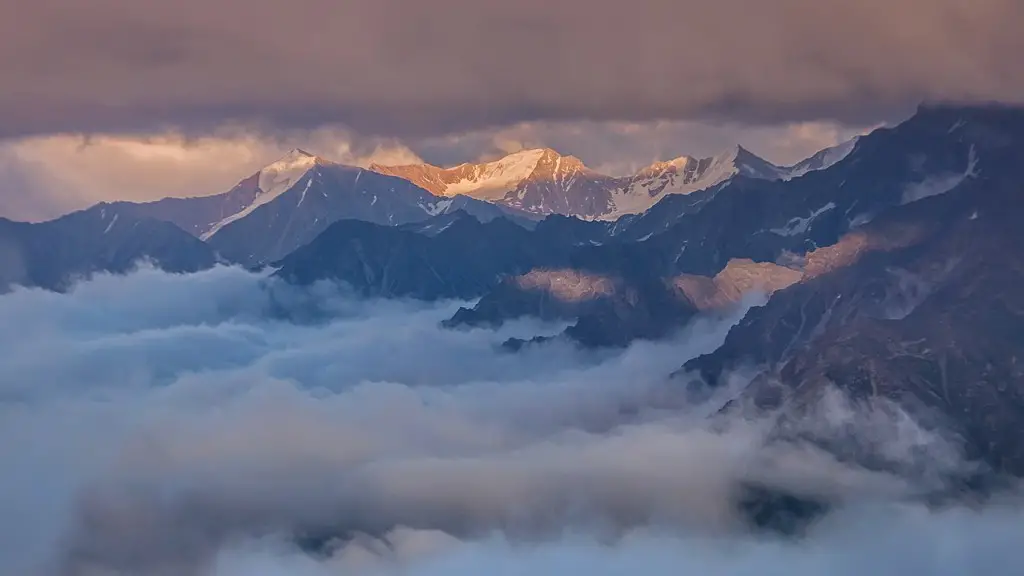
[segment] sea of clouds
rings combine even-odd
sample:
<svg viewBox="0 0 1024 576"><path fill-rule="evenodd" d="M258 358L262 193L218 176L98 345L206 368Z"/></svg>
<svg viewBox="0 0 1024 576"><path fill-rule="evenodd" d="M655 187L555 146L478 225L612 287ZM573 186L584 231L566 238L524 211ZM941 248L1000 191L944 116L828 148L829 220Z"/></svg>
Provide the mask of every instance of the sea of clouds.
<svg viewBox="0 0 1024 576"><path fill-rule="evenodd" d="M193 275L171 275L145 268L128 276L99 276L64 294L21 289L0 298L0 574L39 576L327 576L355 574L465 575L630 574L1020 574L1023 566L1024 512L1010 496L987 506L927 508L904 497L914 489L899 479L849 466L806 446L764 443L770 419L709 424L708 417L736 392L728 389L695 406L667 375L694 356L714 350L746 310L699 319L666 343L638 343L623 351L592 352L557 342L512 354L499 349L506 338L558 333L563 326L521 321L496 330L443 330L438 325L464 303L360 300L331 285L299 290L239 269L224 267ZM739 489L750 482L844 503L797 539L753 530L736 511ZM861 426L893 456L925 451L947 467L955 451L901 419L883 424L838 405L826 406L816 428Z"/></svg>

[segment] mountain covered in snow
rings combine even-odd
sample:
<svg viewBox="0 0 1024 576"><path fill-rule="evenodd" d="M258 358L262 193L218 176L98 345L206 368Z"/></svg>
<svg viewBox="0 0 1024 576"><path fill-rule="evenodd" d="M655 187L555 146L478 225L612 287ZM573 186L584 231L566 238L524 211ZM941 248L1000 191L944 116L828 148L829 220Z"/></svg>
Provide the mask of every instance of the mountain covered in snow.
<svg viewBox="0 0 1024 576"><path fill-rule="evenodd" d="M852 150L854 140L825 150L790 168L776 166L738 145L715 156L704 158L685 156L647 166L633 175L622 177L610 176L588 168L579 158L560 154L551 148L523 150L491 162L462 164L449 169L427 164L389 166L374 164L369 168L379 173L403 178L441 197L464 195L493 203L535 218L556 214L575 216L585 219L613 220L626 215L643 213L667 196L709 189L738 175L767 180L788 180L814 170L826 168L839 161Z"/></svg>
<svg viewBox="0 0 1024 576"><path fill-rule="evenodd" d="M148 203L116 202L108 207L113 212L171 222L210 244L226 259L248 265L262 264L280 258L313 239L334 222L344 219L355 219L385 225L397 225L420 221L442 214L463 210L484 221L505 215L500 207L465 196L441 199L407 180L356 167L334 163L304 151L296 149L240 182L228 192L211 196L184 198L170 198Z"/></svg>
<svg viewBox="0 0 1024 576"><path fill-rule="evenodd" d="M868 251L878 251L883 259L888 245L902 246L906 237L915 235L919 210L936 220L973 217L972 195L997 181L1011 186L1020 176L1015 150L1024 140L1024 131L1018 131L1024 111L925 109L904 123L862 137L831 166L796 177L782 175L768 179L754 174L735 174L713 188L666 197L646 213L609 222L581 220L555 216L544 219L530 235L547 234L563 240L541 242L547 249L524 275L519 261L509 263L507 274L473 306L452 319L453 325L495 325L521 315L578 322L569 336L587 345L625 345L637 338L661 338L695 310L732 301L753 287L767 293L795 282L812 281L818 272L806 272L807 260L828 270ZM319 278L340 279L361 287L386 276L383 265L399 261L398 255L348 255L361 263L335 267L331 260L336 241L314 243L301 263L285 266L308 281ZM938 200L954 192L967 203L952 214L931 212ZM871 237L872 223L894 218L893 214L914 214L914 224L889 226ZM435 267L452 258L449 250ZM478 234L494 233L485 226ZM1009 203L1012 194L999 196ZM679 304L679 297L693 305Z"/></svg>

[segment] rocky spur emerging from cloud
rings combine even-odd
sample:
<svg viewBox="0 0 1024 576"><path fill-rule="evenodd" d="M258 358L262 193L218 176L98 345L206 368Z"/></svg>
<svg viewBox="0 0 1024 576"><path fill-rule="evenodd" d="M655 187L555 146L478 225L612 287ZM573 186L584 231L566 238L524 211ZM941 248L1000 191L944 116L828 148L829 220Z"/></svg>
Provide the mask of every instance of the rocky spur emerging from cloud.
<svg viewBox="0 0 1024 576"><path fill-rule="evenodd" d="M511 323L498 330L446 331L438 327L461 303L356 300L325 284L301 291L237 269L217 268L194 275L170 275L145 268L129 276L99 276L65 294L20 289L0 298L0 525L0 573L52 576L275 575L517 573L663 574L689 568L720 573L1016 573L1021 511L1014 503L933 510L903 500L915 488L896 478L847 465L807 446L764 443L767 418L708 427L705 417L728 398L714 397L707 406L686 406L664 377L684 361L718 346L738 316L714 323L698 319L671 342L637 344L617 353L586 352L557 342L512 355L498 352L499 344L512 336L557 331L562 327ZM751 531L737 510L738 489L747 482L833 500L841 505L797 541ZM926 433L896 426L891 447L947 449ZM317 322L287 322L272 313L314 302L330 316Z"/></svg>

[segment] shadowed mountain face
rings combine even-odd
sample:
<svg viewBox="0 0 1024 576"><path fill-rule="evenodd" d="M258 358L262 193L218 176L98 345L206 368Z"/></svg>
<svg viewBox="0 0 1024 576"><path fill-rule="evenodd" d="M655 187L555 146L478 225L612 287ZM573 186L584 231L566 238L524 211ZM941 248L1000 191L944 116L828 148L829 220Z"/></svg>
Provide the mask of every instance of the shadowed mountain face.
<svg viewBox="0 0 1024 576"><path fill-rule="evenodd" d="M887 210L922 197L943 192L976 175L984 163L997 170L1015 170L1004 163L1000 138L1018 138L1001 125L1004 118L1012 122L1020 113L999 109L923 109L919 114L897 127L879 130L860 138L851 153L829 169L812 172L790 181L754 180L740 177L718 187L692 195L669 197L645 214L615 223L615 234L623 240L645 240L630 248L636 253L651 252L663 255L660 264L670 273L715 274L732 258L750 258L756 261L774 261L788 251L797 254L835 243L842 234L867 222Z"/></svg>
<svg viewBox="0 0 1024 576"><path fill-rule="evenodd" d="M546 218L531 231L503 217L483 223L461 210L421 222L394 227L385 227L354 220L338 221L315 240L275 264L279 269L277 275L297 284L310 284L320 280L343 281L361 294L385 297L411 297L423 299L469 299L479 297L497 286L503 278L525 273L536 267L555 267L567 265L574 250L604 237L607 231L603 225L561 217Z"/></svg>
<svg viewBox="0 0 1024 576"><path fill-rule="evenodd" d="M830 246L810 253L805 261L810 278L776 294L763 308L754 310L732 331L721 349L689 362L676 377L683 382L723 386L735 369L753 370L756 376L733 406L784 407L797 415L835 387L861 403L892 400L922 421L956 431L970 458L978 459L996 471L1024 475L1024 449L1019 441L1024 420L1024 292L1020 288L1024 279L1024 228L1024 189L1019 178L994 167L974 181L944 195L931 197L895 210ZM1020 147L1005 150L1023 160Z"/></svg>
<svg viewBox="0 0 1024 576"><path fill-rule="evenodd" d="M564 335L587 347L623 347L638 339L652 340L667 337L700 313L728 312L750 294L768 295L798 281L802 276L801 272L769 263L755 263L749 260L734 260L716 276L682 275L672 278L659 277L635 268L624 268L624 273L612 275L587 273L570 267L551 269L536 268L525 274L506 278L471 309L463 307L445 324L450 327L469 326L496 326L509 319L530 316L550 320L577 320Z"/></svg>
<svg viewBox="0 0 1024 576"><path fill-rule="evenodd" d="M473 310L462 308L446 325L451 326L492 326L520 316L534 316L549 320L580 320L567 334L587 346L623 346L638 338L654 339L668 335L700 311L728 309L750 291L769 293L797 280L801 273L773 264L735 261L714 278L689 275L666 278L653 274L643 265L629 266L624 263L612 274L582 272L574 260L578 252L606 237L603 225L566 218L547 219L531 231L500 218L484 224L461 212L457 217L445 215L423 223L398 227L383 227L353 220L337 222L313 242L280 261L277 275L293 283L308 284L321 280L340 280L364 295L431 299L484 297Z"/></svg>
<svg viewBox="0 0 1024 576"><path fill-rule="evenodd" d="M295 184L271 201L257 207L243 217L225 224L206 240L227 259L249 265L270 262L281 258L314 239L333 223L343 219L354 219L390 226L421 221L437 215L460 209L472 211L480 218L487 220L502 216L502 212L496 207L468 198L439 199L402 179L384 176L366 170L336 165L315 166L302 176Z"/></svg>
<svg viewBox="0 0 1024 576"><path fill-rule="evenodd" d="M254 203L260 193L258 183L260 174L256 173L240 182L228 192L209 196L185 198L167 198L152 202L141 203L127 202L113 202L108 205L108 209L125 217L138 218L151 218L170 222L198 238L203 236L219 222L241 212Z"/></svg>
<svg viewBox="0 0 1024 576"><path fill-rule="evenodd" d="M542 269L537 267L526 274L506 278L473 309L462 308L445 324L449 327L472 326L495 326L507 319L529 316L550 320L578 320L566 332L567 336L587 347L613 347L624 346L639 338L654 339L666 336L683 325L699 311L682 290L663 280L647 275L626 276L590 274L564 267Z"/></svg>
<svg viewBox="0 0 1024 576"><path fill-rule="evenodd" d="M540 227L532 232L502 218L483 223L461 211L455 217L445 216L415 226L385 227L354 220L344 220L333 225L316 239L279 262L277 275L297 284L309 284L323 279L344 281L361 294L388 297L411 297L423 299L474 298L494 287L504 275L524 273L536 265L557 264L565 261L574 243L568 238L555 236L564 232L558 227Z"/></svg>
<svg viewBox="0 0 1024 576"><path fill-rule="evenodd" d="M755 180L739 177L719 187L662 201L646 214L611 224L608 237L574 249L567 267L579 274L620 279L652 288L668 282L687 289L686 299L694 303L712 286L716 291L743 290L740 278L719 275L737 261L772 264L798 271L798 275L780 272L777 279L767 283L768 292L792 281L810 279L827 269L845 265L847 244L823 251L848 236L847 242L865 241L861 234L849 235L886 214L916 209L917 204L962 187L988 186L1021 177L1019 150L1024 147L1024 114L1017 110L996 108L941 108L925 108L904 124L860 138L851 153L832 167L788 181ZM455 321L491 325L518 315L576 314L579 307L555 308L541 298L521 295L520 279L510 278L499 288L483 297L472 312L463 312ZM590 337L590 341L616 341L612 331L622 327L580 317L583 324L608 333L602 338ZM897 242L899 234L892 236L870 242ZM705 279L685 281L688 275Z"/></svg>
<svg viewBox="0 0 1024 576"><path fill-rule="evenodd" d="M136 219L122 216L101 205L91 209L74 213L52 221L32 224L0 220L0 291L5 291L16 285L39 287L52 290L66 290L77 280L99 272L125 273L144 261L170 272L193 272L211 267L217 262L213 250L204 243L170 223L151 219Z"/></svg>

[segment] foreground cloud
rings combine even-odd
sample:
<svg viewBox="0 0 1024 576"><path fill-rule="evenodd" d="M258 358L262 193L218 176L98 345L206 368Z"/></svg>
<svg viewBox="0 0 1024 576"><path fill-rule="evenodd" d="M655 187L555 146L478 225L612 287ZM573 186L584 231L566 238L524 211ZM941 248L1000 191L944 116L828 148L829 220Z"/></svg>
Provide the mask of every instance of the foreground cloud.
<svg viewBox="0 0 1024 576"><path fill-rule="evenodd" d="M276 127L311 127L336 122L373 135L412 136L455 132L528 120L645 120L723 117L752 122L782 122L823 119L870 124L902 113L922 99L1023 102L1024 80L1018 56L1024 49L1018 26L1024 21L1024 5L1015 0L866 0L858 2L783 0L769 3L746 0L521 0L514 2L374 0L200 1L130 3L119 0L97 0L79 8L57 0L26 3L6 0L0 6L0 66L11 89L0 96L1 137L64 132L156 131L171 124L202 132L230 119Z"/></svg>
<svg viewBox="0 0 1024 576"><path fill-rule="evenodd" d="M498 331L443 331L437 325L461 303L432 306L402 301L359 301L328 285L300 292L236 269L221 268L188 277L144 270L128 277L101 276L66 295L21 290L0 298L0 466L0 573L69 576L103 574L215 576L377 574L403 569L418 574L622 572L660 574L682 565L735 575L768 568L814 574L856 568L887 574L917 568L926 573L999 572L1016 564L1016 546L1006 527L1022 520L1017 507L935 513L897 501L909 488L895 479L848 467L804 446L764 446L760 422L740 423L712 432L703 419L721 403L693 407L663 377L689 358L717 347L739 314L722 322L700 320L667 344L638 344L623 353L592 353L557 344L510 356L497 350L506 337L558 332L561 327L516 323ZM859 505L828 520L801 545L750 534L735 513L736 490L746 480L802 493L854 499ZM917 429L894 435L890 445L910 452L936 442Z"/></svg>

